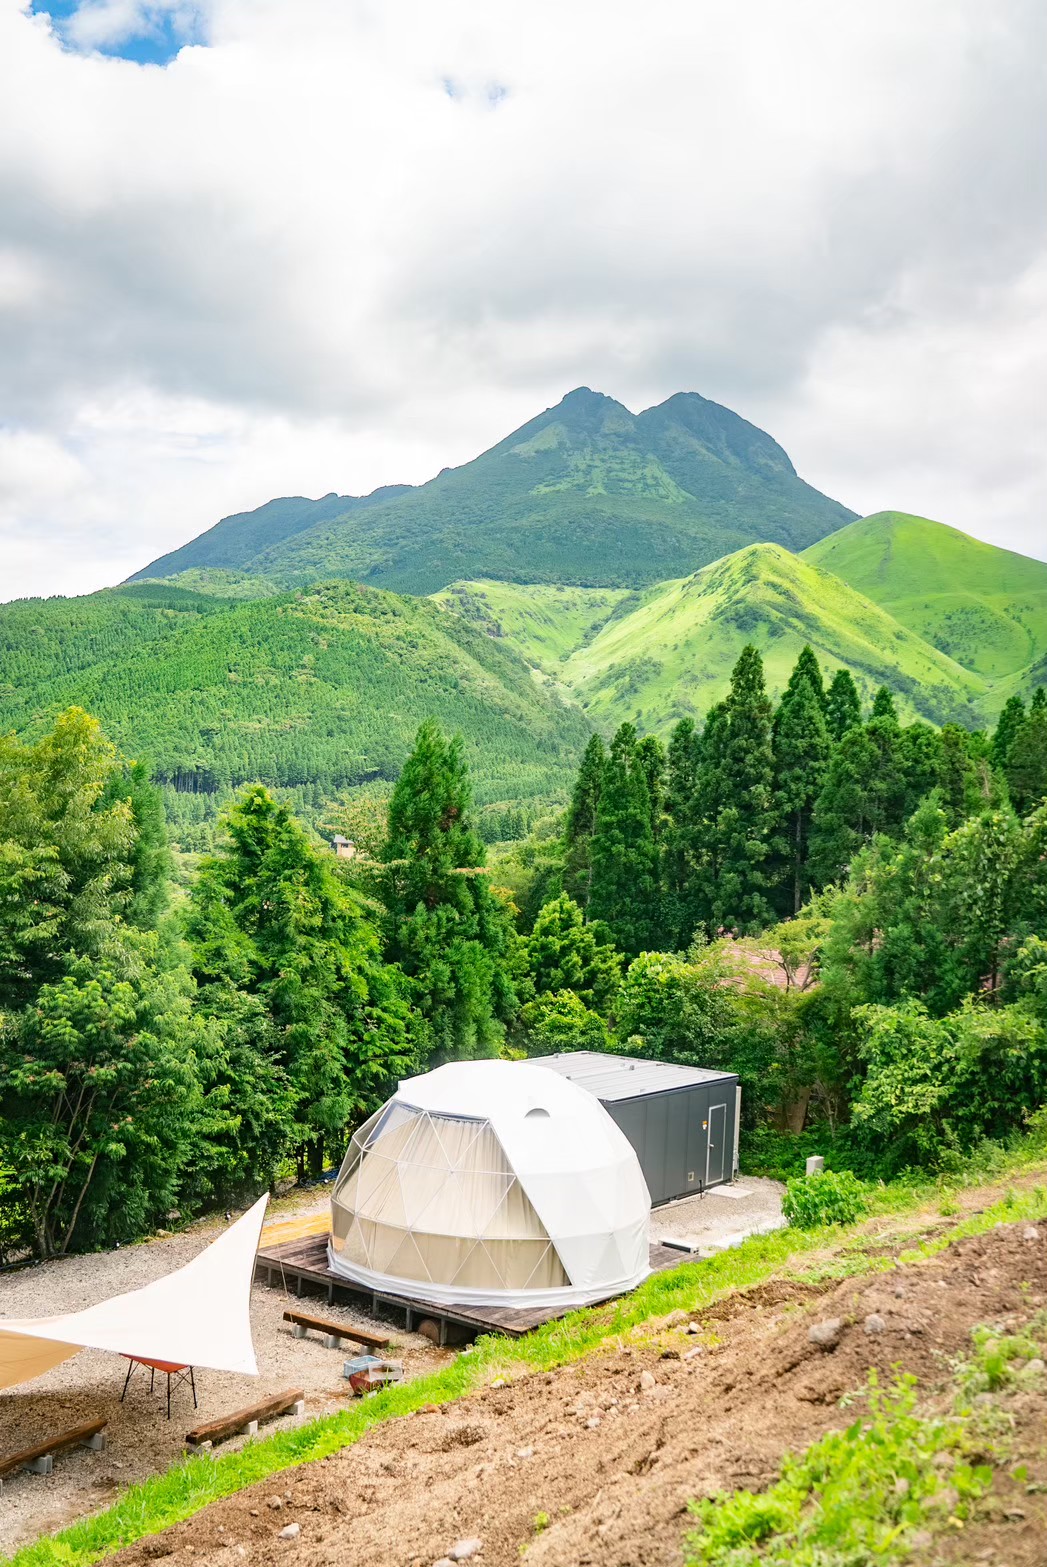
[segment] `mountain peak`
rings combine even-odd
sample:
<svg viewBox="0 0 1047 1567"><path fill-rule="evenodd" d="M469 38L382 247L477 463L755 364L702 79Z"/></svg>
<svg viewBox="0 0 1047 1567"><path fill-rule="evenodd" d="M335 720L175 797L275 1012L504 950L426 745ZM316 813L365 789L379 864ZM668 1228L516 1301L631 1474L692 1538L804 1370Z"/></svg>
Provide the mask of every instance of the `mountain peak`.
<svg viewBox="0 0 1047 1567"><path fill-rule="evenodd" d="M332 496L317 502L286 501L226 520L209 533L145 568L138 576L167 576L192 567L215 566L262 575L289 586L341 575L404 592L427 594L457 579L492 578L634 588L687 573L760 538L799 550L850 521L854 514L800 481L785 453L769 435L698 393L680 393L638 415L602 392L582 384L479 456L412 489L387 488L364 497Z"/></svg>

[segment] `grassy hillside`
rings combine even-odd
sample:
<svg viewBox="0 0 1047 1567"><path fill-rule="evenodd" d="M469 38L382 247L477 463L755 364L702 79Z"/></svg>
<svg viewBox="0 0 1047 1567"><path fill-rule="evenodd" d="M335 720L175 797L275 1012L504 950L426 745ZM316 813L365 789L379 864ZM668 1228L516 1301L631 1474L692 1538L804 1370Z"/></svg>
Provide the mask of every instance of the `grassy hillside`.
<svg viewBox="0 0 1047 1567"><path fill-rule="evenodd" d="M777 442L727 409L694 394L680 394L638 415L609 398L581 387L473 461L417 487L393 487L362 498L328 496L319 501L285 500L224 520L196 540L143 568L134 581L205 567L264 574L289 586L341 575L404 592L429 594L458 579L490 578L506 581L637 587L685 573L751 541L770 539L799 550L850 520L853 514L804 483Z"/></svg>
<svg viewBox="0 0 1047 1567"><path fill-rule="evenodd" d="M520 584L481 580L455 583L433 596L434 602L464 617L493 638L505 638L528 662L547 673L559 675L562 662L588 642L611 617L640 602L640 594L624 589L565 587L548 584Z"/></svg>
<svg viewBox="0 0 1047 1567"><path fill-rule="evenodd" d="M76 599L31 600L0 606L0 728L39 734L57 710L76 702L97 715L112 738L131 755L146 757L169 788L212 805L232 786L253 779L308 792L317 803L354 784L397 776L420 721L432 714L448 729L462 731L479 800L525 799L563 790L590 731L583 715L537 681L515 652L424 600L407 599L345 583L336 583L250 602L224 600L159 584L141 584Z"/></svg>
<svg viewBox="0 0 1047 1567"><path fill-rule="evenodd" d="M966 668L994 681L1016 676L1047 653L1047 564L979 541L941 523L897 512L883 512L855 521L805 550L803 558L836 576L889 611L891 615Z"/></svg>
<svg viewBox="0 0 1047 1567"><path fill-rule="evenodd" d="M769 687L781 690L803 644L810 643L828 671L846 664L867 696L886 683L898 694L900 711L939 722L951 719L976 725L987 682L962 668L838 579L776 545L755 545L738 552L689 577L652 588L633 612L612 620L561 666L561 678L600 728L628 717L649 729L662 728L684 715L703 711L726 693L731 669L746 641L755 643L765 659Z"/></svg>

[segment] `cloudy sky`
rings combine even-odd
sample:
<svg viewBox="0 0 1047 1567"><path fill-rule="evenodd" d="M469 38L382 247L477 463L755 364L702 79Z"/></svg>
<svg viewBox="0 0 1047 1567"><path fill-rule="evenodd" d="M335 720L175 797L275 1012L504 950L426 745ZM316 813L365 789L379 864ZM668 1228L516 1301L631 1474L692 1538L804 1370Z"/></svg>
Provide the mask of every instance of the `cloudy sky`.
<svg viewBox="0 0 1047 1567"><path fill-rule="evenodd" d="M884 0L861 6L818 0L58 0L0 0L0 596L87 591L115 580L218 520L278 494L362 493L384 482L419 481L476 453L580 383L640 408L685 388L722 401L777 436L807 479L857 510L917 510L1009 547L1047 557L1044 365L1047 336L1047 188L1044 153L1047 8L1038 0Z"/></svg>

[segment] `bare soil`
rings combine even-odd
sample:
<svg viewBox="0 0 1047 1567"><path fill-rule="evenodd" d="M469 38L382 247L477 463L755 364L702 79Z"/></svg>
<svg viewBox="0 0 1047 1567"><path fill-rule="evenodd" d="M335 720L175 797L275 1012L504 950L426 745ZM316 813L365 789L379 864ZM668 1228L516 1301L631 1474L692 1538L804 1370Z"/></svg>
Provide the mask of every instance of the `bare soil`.
<svg viewBox="0 0 1047 1567"><path fill-rule="evenodd" d="M728 1299L702 1317L698 1336L678 1324L622 1343L614 1353L558 1372L529 1375L450 1406L379 1425L345 1453L285 1473L211 1506L187 1522L119 1553L119 1567L247 1560L255 1567L288 1562L307 1567L429 1567L464 1537L480 1538L479 1567L517 1567L524 1549L530 1567L665 1567L683 1562L689 1499L741 1487L759 1488L773 1482L783 1455L856 1418L839 1399L863 1386L872 1366L887 1380L899 1369L915 1374L932 1401L947 1384L951 1360L969 1349L971 1328L984 1321L1019 1327L1047 1302L1047 1227L1028 1240L1024 1225L1009 1225L955 1245L933 1259L828 1286L779 1281ZM980 1516L955 1537L926 1549L919 1565L997 1563L1001 1567L1045 1567L1047 1557L1047 1413L1042 1395L1020 1394L1006 1404L1012 1467L1023 1458L1029 1472L1018 1482L1001 1473ZM844 1319L836 1347L823 1350L809 1340L810 1326L830 1318ZM882 1333L864 1330L870 1313L883 1319ZM290 1522L301 1526L296 1539L278 1537Z"/></svg>

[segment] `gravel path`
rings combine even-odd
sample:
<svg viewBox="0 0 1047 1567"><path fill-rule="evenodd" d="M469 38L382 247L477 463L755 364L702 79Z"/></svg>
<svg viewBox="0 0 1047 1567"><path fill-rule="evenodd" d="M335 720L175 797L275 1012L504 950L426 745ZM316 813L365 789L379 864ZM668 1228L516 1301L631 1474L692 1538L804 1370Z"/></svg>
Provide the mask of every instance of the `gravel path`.
<svg viewBox="0 0 1047 1567"><path fill-rule="evenodd" d="M185 1432L192 1426L291 1386L305 1388L306 1419L343 1406L350 1392L341 1372L352 1346L341 1352L327 1349L316 1335L296 1341L281 1316L288 1303L282 1290L257 1284L252 1293L252 1326L260 1373L257 1378L205 1370L195 1373L199 1410L194 1413L188 1387L173 1393L171 1422L165 1418L164 1382L158 1378L153 1396L141 1370L132 1379L124 1405L119 1402L127 1364L112 1354L88 1349L34 1381L0 1393L0 1454L26 1447L60 1430L102 1415L108 1418L106 1452L73 1449L56 1456L51 1477L22 1472L5 1478L0 1499L0 1558L21 1544L110 1504L119 1489L169 1466L183 1451ZM0 1317L44 1316L76 1310L146 1283L188 1261L226 1226L207 1220L185 1232L108 1252L65 1258L0 1277ZM409 1378L424 1374L446 1362L454 1352L436 1350L426 1339L385 1324ZM326 1305L319 1298L302 1306L350 1325L375 1328L375 1321L354 1308ZM327 1208L330 1192L273 1206L273 1219ZM264 1427L266 1432L297 1423L289 1415ZM246 1439L223 1443L223 1451Z"/></svg>

